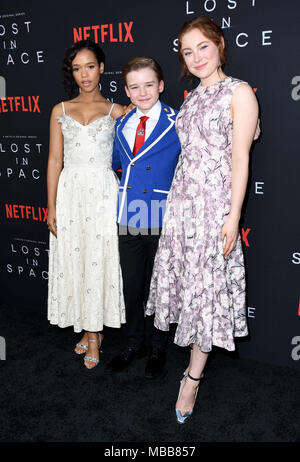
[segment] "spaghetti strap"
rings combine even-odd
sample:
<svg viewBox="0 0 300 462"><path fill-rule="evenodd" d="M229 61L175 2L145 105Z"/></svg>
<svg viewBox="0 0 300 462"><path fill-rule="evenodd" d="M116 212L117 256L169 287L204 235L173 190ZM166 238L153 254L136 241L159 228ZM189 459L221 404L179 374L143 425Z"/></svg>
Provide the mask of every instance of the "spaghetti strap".
<svg viewBox="0 0 300 462"><path fill-rule="evenodd" d="M114 102L111 106L108 116L109 115L110 117L111 113L111 112L114 106Z"/></svg>
<svg viewBox="0 0 300 462"><path fill-rule="evenodd" d="M64 102L60 103L62 104L63 114L64 115L65 115L65 111Z"/></svg>

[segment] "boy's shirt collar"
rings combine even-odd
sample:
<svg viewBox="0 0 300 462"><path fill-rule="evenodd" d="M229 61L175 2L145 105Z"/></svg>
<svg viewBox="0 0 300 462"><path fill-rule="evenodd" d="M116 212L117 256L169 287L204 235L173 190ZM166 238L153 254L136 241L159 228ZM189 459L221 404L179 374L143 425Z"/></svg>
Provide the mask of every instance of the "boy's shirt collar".
<svg viewBox="0 0 300 462"><path fill-rule="evenodd" d="M152 108L145 114L144 113L140 111L138 107L136 109L136 114L138 118L139 118L146 115L146 116L150 118L158 121L160 117L161 109L161 103L159 99Z"/></svg>

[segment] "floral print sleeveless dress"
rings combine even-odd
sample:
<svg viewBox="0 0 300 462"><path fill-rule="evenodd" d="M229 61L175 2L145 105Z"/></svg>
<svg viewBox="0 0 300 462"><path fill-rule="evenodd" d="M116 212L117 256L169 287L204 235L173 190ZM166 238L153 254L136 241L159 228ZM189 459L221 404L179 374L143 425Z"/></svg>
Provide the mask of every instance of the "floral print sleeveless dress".
<svg viewBox="0 0 300 462"><path fill-rule="evenodd" d="M200 85L187 96L181 108L176 121L176 127L182 146L182 150L168 197L162 232L155 260L146 315L155 314L155 325L158 329L168 331L170 323L178 323L174 342L181 346L187 346L195 342L203 352L210 352L213 345L224 348L231 351L235 349L234 338L248 335L245 300L245 270L240 235L235 248L226 259L223 255L223 245L221 237L222 227L230 211L231 201L231 192L232 120L230 108L232 96L235 89L243 81L227 76L225 79L210 86L206 87Z"/></svg>

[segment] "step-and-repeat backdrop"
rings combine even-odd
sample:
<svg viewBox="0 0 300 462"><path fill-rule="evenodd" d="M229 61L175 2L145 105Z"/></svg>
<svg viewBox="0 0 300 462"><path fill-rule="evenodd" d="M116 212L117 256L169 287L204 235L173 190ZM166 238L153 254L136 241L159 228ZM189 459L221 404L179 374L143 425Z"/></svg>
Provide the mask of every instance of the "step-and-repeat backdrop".
<svg viewBox="0 0 300 462"><path fill-rule="evenodd" d="M106 55L106 71L101 81L103 95L112 101L127 104L121 72L124 63L138 55L150 55L157 59L163 68L166 86L162 99L175 108L179 108L187 91L197 84L179 80L180 67L177 55L177 35L182 23L198 15L206 15L218 22L224 30L228 48L228 62L224 70L228 74L249 82L256 94L259 101L262 133L251 152L251 171L241 228L247 270L249 338L238 342L239 355L268 362L300 367L300 296L299 279L300 261L299 176L300 168L299 145L299 116L300 92L299 46L300 3L296 0L275 1L271 0L155 0L147 4L136 0L103 2L91 0L85 4L78 0L63 2L56 0L50 2L5 0L0 5L0 214L1 303L24 310L29 306L45 312L47 292L48 248L46 178L49 136L49 118L52 106L66 98L62 84L62 61L66 48L81 39L90 39L100 44Z"/></svg>

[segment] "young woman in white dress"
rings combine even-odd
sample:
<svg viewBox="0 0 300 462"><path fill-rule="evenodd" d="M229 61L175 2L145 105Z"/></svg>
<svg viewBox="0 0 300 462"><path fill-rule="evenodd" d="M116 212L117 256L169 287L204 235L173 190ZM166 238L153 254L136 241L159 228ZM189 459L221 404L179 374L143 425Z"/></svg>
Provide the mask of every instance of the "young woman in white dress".
<svg viewBox="0 0 300 462"><path fill-rule="evenodd" d="M75 348L76 354L85 354L84 363L88 369L94 368L99 362L99 352L103 337L103 325L111 327L120 327L125 321L122 281L119 263L116 211L118 188L118 180L111 167L111 159L113 143L115 119L124 113L124 107L118 104L113 104L101 95L99 85L100 77L104 70L104 55L100 47L92 41L85 40L77 43L67 50L64 62L65 85L71 93L77 90L78 94L75 98L55 105L52 111L50 123L50 140L47 179L48 201L48 217L47 222L50 233L48 316L50 323L62 327L73 326L75 332L85 332Z"/></svg>

